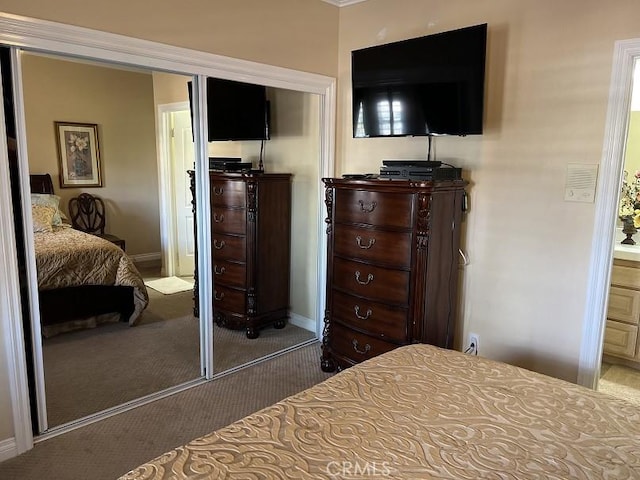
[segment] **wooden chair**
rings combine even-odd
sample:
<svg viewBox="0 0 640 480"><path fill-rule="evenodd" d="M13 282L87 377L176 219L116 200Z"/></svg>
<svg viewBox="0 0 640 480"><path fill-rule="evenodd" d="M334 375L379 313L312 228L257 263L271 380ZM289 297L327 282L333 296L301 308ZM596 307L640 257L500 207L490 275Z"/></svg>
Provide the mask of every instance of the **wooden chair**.
<svg viewBox="0 0 640 480"><path fill-rule="evenodd" d="M125 241L114 235L105 233L106 220L105 215L105 206L102 199L87 193L83 193L76 197L70 199L68 207L73 228L105 239L125 250Z"/></svg>

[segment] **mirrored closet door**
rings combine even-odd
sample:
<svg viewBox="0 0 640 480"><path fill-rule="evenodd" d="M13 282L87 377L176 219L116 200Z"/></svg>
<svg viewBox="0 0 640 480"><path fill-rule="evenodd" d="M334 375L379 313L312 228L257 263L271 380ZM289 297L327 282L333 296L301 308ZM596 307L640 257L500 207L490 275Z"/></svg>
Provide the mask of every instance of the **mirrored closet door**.
<svg viewBox="0 0 640 480"><path fill-rule="evenodd" d="M34 363L42 362L43 379L36 402L42 403L39 432L55 430L159 393L205 380L205 362L201 359L202 321L194 308L193 271L197 263L196 252L193 185L189 185L188 170L195 168L192 116L187 85L192 76L25 51L20 54L32 216L34 247L28 255L36 265L40 309L32 316L41 331L41 350L34 348ZM261 162L265 173L288 173L291 177L289 261L281 267L289 270L289 305L282 323L262 327L257 338L247 338L246 332L216 323L213 327L213 370L208 379L317 339L319 254L322 232L317 223L322 214L320 139L321 95L270 87L266 89L270 107L270 138L266 141L209 141L208 156L239 157L257 167ZM103 230L87 232L78 216L81 209L98 210L98 224L104 221ZM81 260L66 260L67 250L84 251L86 240L101 240L102 250L96 254L84 253ZM97 288L100 276L113 278L119 289ZM86 269L81 272L65 266L69 263Z"/></svg>

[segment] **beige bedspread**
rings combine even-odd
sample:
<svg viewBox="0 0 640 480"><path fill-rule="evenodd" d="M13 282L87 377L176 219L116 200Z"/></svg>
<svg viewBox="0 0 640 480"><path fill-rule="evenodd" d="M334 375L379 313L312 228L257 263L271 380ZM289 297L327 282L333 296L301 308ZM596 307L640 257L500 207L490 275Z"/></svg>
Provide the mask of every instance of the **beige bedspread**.
<svg viewBox="0 0 640 480"><path fill-rule="evenodd" d="M412 345L397 349L340 373L322 383L164 455L124 475L122 479L240 478L245 479L390 478L399 479L625 479L640 478L640 409L628 403L582 387L505 364L426 345Z"/></svg>
<svg viewBox="0 0 640 480"><path fill-rule="evenodd" d="M34 238L39 290L47 290L85 285L129 286L134 287L134 311L128 322L133 325L148 303L148 294L142 278L130 258L119 248L107 240L75 230L67 226L63 227L53 227L53 232L42 232L34 233Z"/></svg>

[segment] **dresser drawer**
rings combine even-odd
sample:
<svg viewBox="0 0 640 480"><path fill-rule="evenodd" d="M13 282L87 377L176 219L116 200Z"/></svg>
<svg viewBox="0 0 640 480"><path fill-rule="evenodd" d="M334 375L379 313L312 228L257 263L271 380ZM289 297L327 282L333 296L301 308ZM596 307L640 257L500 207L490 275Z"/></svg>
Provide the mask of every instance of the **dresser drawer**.
<svg viewBox="0 0 640 480"><path fill-rule="evenodd" d="M634 358L636 354L636 345L638 333L638 327L615 321L607 320L605 328L603 349L604 353L629 358Z"/></svg>
<svg viewBox="0 0 640 480"><path fill-rule="evenodd" d="M243 236L235 236L222 234L214 232L212 236L213 240L212 245L212 252L214 260L227 259L243 262L246 260L246 238Z"/></svg>
<svg viewBox="0 0 640 480"><path fill-rule="evenodd" d="M235 208L235 209L219 207L214 207L212 212L211 225L213 232L224 233L232 233L245 235L246 231L246 210L241 208Z"/></svg>
<svg viewBox="0 0 640 480"><path fill-rule="evenodd" d="M359 223L372 225L411 228L412 224L413 198L412 194L385 193L370 191L338 189L335 194L335 222L340 223Z"/></svg>
<svg viewBox="0 0 640 480"><path fill-rule="evenodd" d="M410 232L393 232L355 227L338 224L335 228L334 236L335 240L334 248L337 255L402 267L409 267L411 260L411 242L412 236Z"/></svg>
<svg viewBox="0 0 640 480"><path fill-rule="evenodd" d="M409 282L410 274L406 271L383 268L368 264L350 261L335 257L334 262L333 283L335 287L369 299L403 305L408 305Z"/></svg>
<svg viewBox="0 0 640 480"><path fill-rule="evenodd" d="M242 263L229 262L224 260L215 259L213 268L214 276L214 285L222 285L239 287L243 288L246 287L246 265Z"/></svg>
<svg viewBox="0 0 640 480"><path fill-rule="evenodd" d="M381 340L355 331L336 323L332 324L331 339L331 347L332 351L339 355L346 357L354 363L358 363L386 352L398 347L398 345Z"/></svg>
<svg viewBox="0 0 640 480"><path fill-rule="evenodd" d="M210 198L211 204L215 206L220 205L229 206L246 207L246 184L242 181L232 181L228 180L212 179Z"/></svg>
<svg viewBox="0 0 640 480"><path fill-rule="evenodd" d="M640 317L640 291L626 289L612 286L610 286L607 318L617 320L631 324L638 325Z"/></svg>
<svg viewBox="0 0 640 480"><path fill-rule="evenodd" d="M408 339L407 324L408 310L404 308L393 308L387 305L344 294L338 291L334 291L332 301L332 320L380 338L405 343Z"/></svg>
<svg viewBox="0 0 640 480"><path fill-rule="evenodd" d="M245 313L245 304L246 292L243 290L238 290L226 287L222 285L216 285L214 288L214 309L218 309L233 312Z"/></svg>

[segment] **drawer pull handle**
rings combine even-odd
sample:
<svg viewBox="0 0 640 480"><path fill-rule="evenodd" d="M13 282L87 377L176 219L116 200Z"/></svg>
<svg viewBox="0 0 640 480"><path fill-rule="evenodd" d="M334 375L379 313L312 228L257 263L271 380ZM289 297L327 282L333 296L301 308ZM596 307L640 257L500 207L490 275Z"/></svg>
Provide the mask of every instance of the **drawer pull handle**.
<svg viewBox="0 0 640 480"><path fill-rule="evenodd" d="M374 201L366 205L365 204L362 200L357 201L359 202L361 211L366 213L370 213L376 208L377 204L378 203Z"/></svg>
<svg viewBox="0 0 640 480"><path fill-rule="evenodd" d="M217 223L222 223L224 219L224 214L220 214L220 216L219 217L217 213L214 213L214 222Z"/></svg>
<svg viewBox="0 0 640 480"><path fill-rule="evenodd" d="M370 273L370 274L367 275L367 280L365 281L361 281L360 279L360 275L361 275L360 271L356 271L355 274L355 278L357 282L361 285L367 285L374 279L374 275Z"/></svg>
<svg viewBox="0 0 640 480"><path fill-rule="evenodd" d="M363 317L363 315L360 315L360 310L358 305L357 304L354 308L356 317L359 319L363 320L367 320L372 314L372 313L371 309L367 309L366 313Z"/></svg>
<svg viewBox="0 0 640 480"><path fill-rule="evenodd" d="M224 274L226 270L225 267L223 267L219 268L218 266L214 266L214 272L216 275L220 275Z"/></svg>
<svg viewBox="0 0 640 480"><path fill-rule="evenodd" d="M217 240L214 240L214 248L218 250L222 249L225 245L225 242L223 241L218 242Z"/></svg>
<svg viewBox="0 0 640 480"><path fill-rule="evenodd" d="M369 344L365 344L364 350L360 350L358 346L358 342L355 338L352 343L355 351L360 354L363 355L367 354L371 349L371 347Z"/></svg>
<svg viewBox="0 0 640 480"><path fill-rule="evenodd" d="M370 238L368 244L369 245L364 245L361 243L362 239L362 237L360 236L356 236L356 242L358 246L362 249L369 249L374 245L376 241L375 238Z"/></svg>
<svg viewBox="0 0 640 480"><path fill-rule="evenodd" d="M224 292L220 293L220 295L218 295L217 291L214 290L214 299L218 301L222 301L224 298L225 297Z"/></svg>
<svg viewBox="0 0 640 480"><path fill-rule="evenodd" d="M213 190L215 195L222 195L224 190L223 191L223 187L214 187L214 189Z"/></svg>

